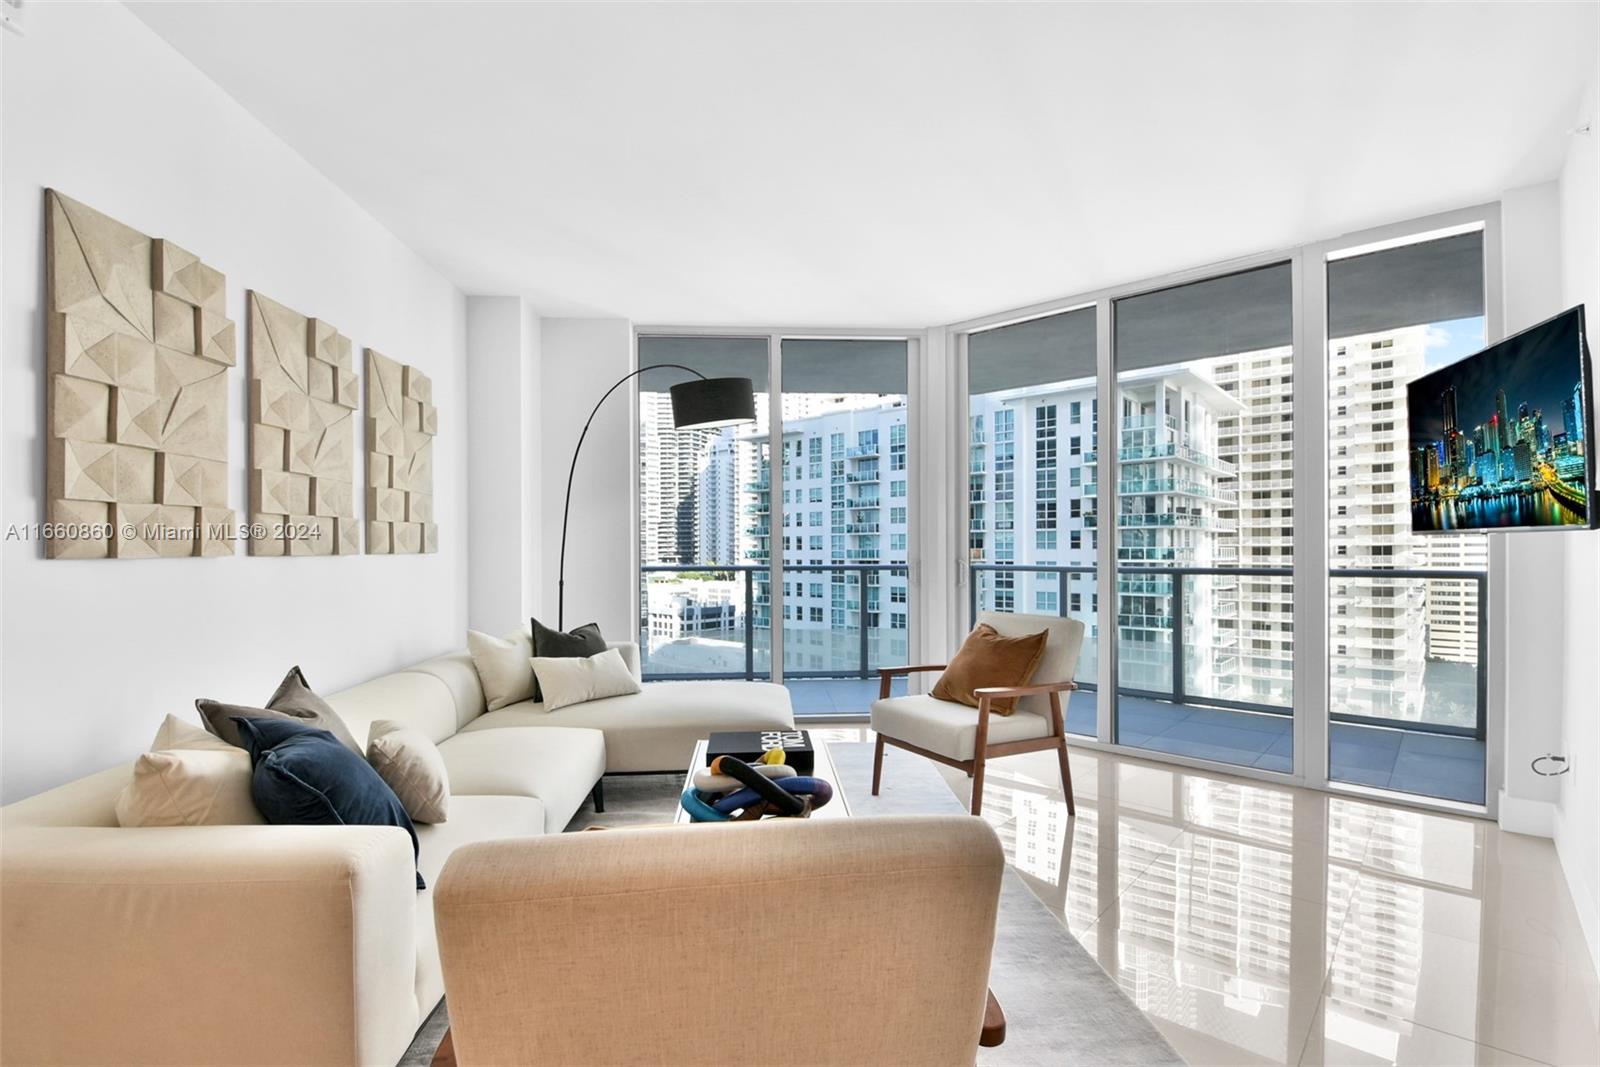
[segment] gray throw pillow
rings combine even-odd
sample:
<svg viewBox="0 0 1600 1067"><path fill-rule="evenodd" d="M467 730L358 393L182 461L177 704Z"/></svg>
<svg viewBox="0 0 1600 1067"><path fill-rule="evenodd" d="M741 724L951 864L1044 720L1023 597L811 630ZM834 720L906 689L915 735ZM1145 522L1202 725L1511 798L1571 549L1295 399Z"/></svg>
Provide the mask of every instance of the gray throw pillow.
<svg viewBox="0 0 1600 1067"><path fill-rule="evenodd" d="M232 719L236 717L289 720L326 730L352 751L364 757L364 752L335 711L309 687L300 668L296 665L288 673L266 705L262 708L230 704L208 699L196 699L196 707L207 730L229 744L242 748L249 748Z"/></svg>
<svg viewBox="0 0 1600 1067"><path fill-rule="evenodd" d="M586 624L566 633L546 627L536 619L531 619L533 658L586 658L605 651L608 646L596 623ZM543 695L535 672L533 700L543 701Z"/></svg>

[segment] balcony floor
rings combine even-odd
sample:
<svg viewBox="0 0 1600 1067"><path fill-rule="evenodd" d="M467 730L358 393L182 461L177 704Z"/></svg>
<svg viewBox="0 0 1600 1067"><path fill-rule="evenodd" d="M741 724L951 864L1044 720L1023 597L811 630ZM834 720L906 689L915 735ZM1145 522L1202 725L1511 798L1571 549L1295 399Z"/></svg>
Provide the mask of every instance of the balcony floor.
<svg viewBox="0 0 1600 1067"><path fill-rule="evenodd" d="M1484 803L1486 745L1472 738L1336 723L1331 726L1330 779L1337 781L1473 804ZM1292 724L1289 717L1122 696L1120 742L1149 750L1286 773L1291 770ZM855 679L807 679L787 681L797 718L866 714L877 697L878 681ZM1087 692L1070 699L1067 710L1069 732L1094 735L1096 709ZM896 679L895 696L905 693L904 679Z"/></svg>

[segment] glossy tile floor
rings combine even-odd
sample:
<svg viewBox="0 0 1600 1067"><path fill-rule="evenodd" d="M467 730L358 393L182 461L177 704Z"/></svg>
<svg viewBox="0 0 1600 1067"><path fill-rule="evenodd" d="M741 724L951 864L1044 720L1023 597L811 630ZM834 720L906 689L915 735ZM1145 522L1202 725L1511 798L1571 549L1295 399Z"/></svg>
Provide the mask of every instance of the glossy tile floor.
<svg viewBox="0 0 1600 1067"><path fill-rule="evenodd" d="M1435 814L1080 750L1071 756L1078 815L1068 818L1052 753L996 760L987 772L983 816L994 825L1016 870L1191 1064L1600 1064L1600 987L1550 841L1506 833L1486 821ZM967 800L971 781L945 768L952 789Z"/></svg>

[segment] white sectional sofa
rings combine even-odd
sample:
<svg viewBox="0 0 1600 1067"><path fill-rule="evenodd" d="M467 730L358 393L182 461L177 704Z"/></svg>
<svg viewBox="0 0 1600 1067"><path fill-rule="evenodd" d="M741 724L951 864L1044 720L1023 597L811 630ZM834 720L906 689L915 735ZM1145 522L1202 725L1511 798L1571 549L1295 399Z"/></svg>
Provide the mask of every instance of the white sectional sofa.
<svg viewBox="0 0 1600 1067"><path fill-rule="evenodd" d="M488 713L472 659L462 650L326 697L359 740L376 718L403 721L433 738L448 770L452 795L446 823L418 826L421 872L431 889L414 890L410 841L402 831L390 827L224 826L125 829L117 826L114 803L131 776L131 762L0 809L0 1061L8 1063L394 1064L444 993L433 927L432 886L450 852L467 843L561 832L604 772L684 771L696 740L715 730L793 728L787 690L761 682L647 682L640 693L547 712L531 701ZM633 670L638 675L638 647L617 643Z"/></svg>

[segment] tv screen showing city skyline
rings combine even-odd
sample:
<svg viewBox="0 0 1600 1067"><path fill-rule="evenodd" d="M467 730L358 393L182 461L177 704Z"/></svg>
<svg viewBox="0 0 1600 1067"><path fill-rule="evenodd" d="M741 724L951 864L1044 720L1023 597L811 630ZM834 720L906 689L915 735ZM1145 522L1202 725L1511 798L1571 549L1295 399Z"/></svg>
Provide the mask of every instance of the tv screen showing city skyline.
<svg viewBox="0 0 1600 1067"><path fill-rule="evenodd" d="M1414 533L1590 525L1593 511L1590 454L1594 422L1591 397L1586 386L1583 306L1579 306L1448 366L1412 381L1407 388L1411 514Z"/></svg>

